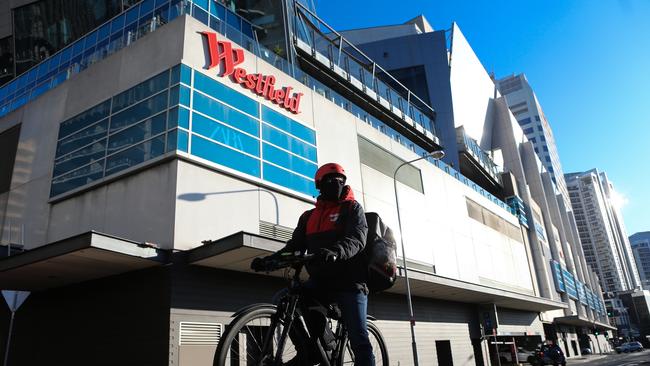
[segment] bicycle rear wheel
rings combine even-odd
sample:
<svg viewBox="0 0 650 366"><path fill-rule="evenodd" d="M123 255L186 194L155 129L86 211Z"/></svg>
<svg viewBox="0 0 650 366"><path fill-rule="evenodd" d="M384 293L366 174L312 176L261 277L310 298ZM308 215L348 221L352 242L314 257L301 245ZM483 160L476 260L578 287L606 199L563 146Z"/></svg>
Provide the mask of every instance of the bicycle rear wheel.
<svg viewBox="0 0 650 366"><path fill-rule="evenodd" d="M266 307L253 309L238 316L230 325L220 340L213 361L214 366L275 365L279 366L293 358L296 354L295 348L289 336L285 338L283 347L278 360L274 359L278 349L279 342L285 327L279 322L273 322L272 318L277 312L276 308ZM265 347L265 339L270 339L269 344Z"/></svg>
<svg viewBox="0 0 650 366"><path fill-rule="evenodd" d="M377 326L373 322L368 321L367 325L370 343L371 343L373 350L373 354L375 357L375 366L389 366L389 361L387 347L382 335ZM340 361L339 365L345 365L349 366L354 364L354 355L347 336L345 340L345 346Z"/></svg>

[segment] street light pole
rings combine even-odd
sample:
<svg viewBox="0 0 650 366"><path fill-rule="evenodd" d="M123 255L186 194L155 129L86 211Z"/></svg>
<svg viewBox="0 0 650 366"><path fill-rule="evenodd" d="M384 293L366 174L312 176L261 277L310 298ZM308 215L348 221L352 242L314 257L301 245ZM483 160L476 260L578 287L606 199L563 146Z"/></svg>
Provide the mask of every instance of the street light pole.
<svg viewBox="0 0 650 366"><path fill-rule="evenodd" d="M438 150L424 155L416 159L402 163L395 170L393 176L395 197L401 245L402 251L404 274L406 283L407 295L407 299L409 311L410 331L411 331L412 347L414 366L419 366L416 339L414 327L415 327L415 322L412 303L410 286L407 267L403 234L400 211L396 177L399 170L404 166L429 157L433 157L435 159L441 159L444 155L444 151Z"/></svg>

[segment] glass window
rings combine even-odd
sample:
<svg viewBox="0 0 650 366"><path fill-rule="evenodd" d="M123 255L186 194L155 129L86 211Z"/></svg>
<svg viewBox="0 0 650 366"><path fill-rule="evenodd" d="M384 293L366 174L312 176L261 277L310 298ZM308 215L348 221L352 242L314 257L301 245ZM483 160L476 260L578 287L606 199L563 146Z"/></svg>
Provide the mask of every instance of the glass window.
<svg viewBox="0 0 650 366"><path fill-rule="evenodd" d="M256 177L260 177L260 163L258 159L248 156L226 147L192 134L191 139L191 153L196 156Z"/></svg>
<svg viewBox="0 0 650 366"><path fill-rule="evenodd" d="M189 110L185 108L181 107L175 107L169 110L169 120L168 127L171 128L179 126L184 128L189 129Z"/></svg>
<svg viewBox="0 0 650 366"><path fill-rule="evenodd" d="M106 135L108 124L108 119L105 119L92 126L69 136L58 142L56 154L57 157L61 156L91 143L102 139L106 137Z"/></svg>
<svg viewBox="0 0 650 366"><path fill-rule="evenodd" d="M264 179L277 184L303 193L308 195L315 196L318 194L315 188L313 181L297 175L268 163L264 163Z"/></svg>
<svg viewBox="0 0 650 366"><path fill-rule="evenodd" d="M208 10L208 0L193 0L194 4L195 4L201 7L206 10Z"/></svg>
<svg viewBox="0 0 650 366"><path fill-rule="evenodd" d="M102 178L103 176L104 161L103 159L67 174L59 177L52 180L51 196L55 196L82 186Z"/></svg>
<svg viewBox="0 0 650 366"><path fill-rule="evenodd" d="M127 146L132 145L164 132L166 123L166 113L162 113L135 125L110 136L109 138L108 155Z"/></svg>
<svg viewBox="0 0 650 366"><path fill-rule="evenodd" d="M262 106L262 119L266 122L305 141L315 145L316 143L316 138L315 131L310 128L299 123L265 106Z"/></svg>
<svg viewBox="0 0 650 366"><path fill-rule="evenodd" d="M53 177L56 177L60 175L92 162L100 160L105 156L106 150L106 139L102 139L84 148L63 156L55 161L53 172Z"/></svg>
<svg viewBox="0 0 650 366"><path fill-rule="evenodd" d="M158 92L164 89L168 86L169 78L169 71L165 71L139 84L132 88L113 97L113 104L112 109L113 113L129 106Z"/></svg>
<svg viewBox="0 0 650 366"><path fill-rule="evenodd" d="M167 90L155 96L138 103L112 116L110 130L112 132L127 126L166 109L167 105Z"/></svg>
<svg viewBox="0 0 650 366"><path fill-rule="evenodd" d="M316 148L292 137L276 129L264 124L263 127L263 140L292 152L311 161L316 162L317 160L317 155Z"/></svg>
<svg viewBox="0 0 650 366"><path fill-rule="evenodd" d="M316 164L303 159L289 153L271 145L264 143L263 146L263 159L305 176L309 177L313 177L317 169L317 165Z"/></svg>
<svg viewBox="0 0 650 366"><path fill-rule="evenodd" d="M14 65L13 38L11 36L0 39L0 85L3 85L9 81L13 78L15 74L14 69Z"/></svg>
<svg viewBox="0 0 650 366"><path fill-rule="evenodd" d="M210 8L210 12L212 15L221 19L225 19L225 9L223 5L219 4L215 1L213 1Z"/></svg>
<svg viewBox="0 0 650 366"><path fill-rule="evenodd" d="M198 7L199 6L194 5L193 8L193 17L203 23L203 24L208 25L209 23L209 17L208 12Z"/></svg>
<svg viewBox="0 0 650 366"><path fill-rule="evenodd" d="M523 119L518 121L521 126L525 125L531 122L531 119L529 118L525 118Z"/></svg>
<svg viewBox="0 0 650 366"><path fill-rule="evenodd" d="M162 135L157 137L123 151L117 153L107 158L106 167L106 176L110 175L161 155L164 153L165 145L165 136Z"/></svg>
<svg viewBox="0 0 650 366"><path fill-rule="evenodd" d="M210 96L226 103L240 110L257 117L259 116L259 106L257 102L230 88L196 71L195 74L194 87L199 90Z"/></svg>
<svg viewBox="0 0 650 366"><path fill-rule="evenodd" d="M110 105L110 99L80 114L61 123L59 131L59 139L69 135L99 120L108 116Z"/></svg>
<svg viewBox="0 0 650 366"><path fill-rule="evenodd" d="M192 132L197 133L203 136L222 143L239 150L259 157L259 140L244 134L222 124L214 121L195 113L192 117Z"/></svg>
<svg viewBox="0 0 650 366"><path fill-rule="evenodd" d="M227 106L220 103L213 99L199 93L194 92L193 106L194 110L198 111L222 122L253 135L259 136L259 123L257 119L250 117Z"/></svg>
<svg viewBox="0 0 650 366"><path fill-rule="evenodd" d="M188 152L188 132L183 130L178 129L174 129L168 133L167 138L167 151L179 150L184 152Z"/></svg>
<svg viewBox="0 0 650 366"><path fill-rule="evenodd" d="M529 134L534 132L534 128L530 127L532 128L527 128L523 130L524 134Z"/></svg>
<svg viewBox="0 0 650 366"><path fill-rule="evenodd" d="M181 85L180 87L179 96L179 103L184 105L186 106L190 106L190 93L191 93L189 88Z"/></svg>

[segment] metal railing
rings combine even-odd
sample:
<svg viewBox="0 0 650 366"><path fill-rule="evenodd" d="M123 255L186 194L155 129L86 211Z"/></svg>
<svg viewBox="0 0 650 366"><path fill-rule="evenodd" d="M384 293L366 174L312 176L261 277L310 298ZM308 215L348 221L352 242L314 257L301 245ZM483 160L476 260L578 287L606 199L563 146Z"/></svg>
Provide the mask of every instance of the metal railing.
<svg viewBox="0 0 650 366"><path fill-rule="evenodd" d="M426 103L354 45L347 40L310 10L299 2L295 2L296 17L294 27L294 37L310 46L312 50L312 57L324 56L329 63L329 68L343 71L349 82L354 84L358 83L363 91L376 97L377 101L385 105L394 112L398 113L403 120L408 117L423 128L435 135L434 117L436 112Z"/></svg>

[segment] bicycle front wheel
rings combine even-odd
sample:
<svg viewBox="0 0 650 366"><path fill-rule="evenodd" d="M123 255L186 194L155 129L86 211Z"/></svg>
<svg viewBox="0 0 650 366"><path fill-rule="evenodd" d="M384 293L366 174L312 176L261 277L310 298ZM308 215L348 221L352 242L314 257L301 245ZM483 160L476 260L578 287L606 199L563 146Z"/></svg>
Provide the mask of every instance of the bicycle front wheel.
<svg viewBox="0 0 650 366"><path fill-rule="evenodd" d="M279 366L293 358L297 354L289 335L284 338L282 349L278 351L284 328L280 322L274 322L273 318L277 311L274 307L252 309L235 318L220 340L213 361L213 366L250 365L275 365ZM278 360L275 358L279 354Z"/></svg>
<svg viewBox="0 0 650 366"><path fill-rule="evenodd" d="M382 335L377 326L368 320L367 326L370 342L372 346L376 366L389 366L389 361L387 347ZM354 365L354 355L348 339L346 336L345 345L340 360L339 365Z"/></svg>

